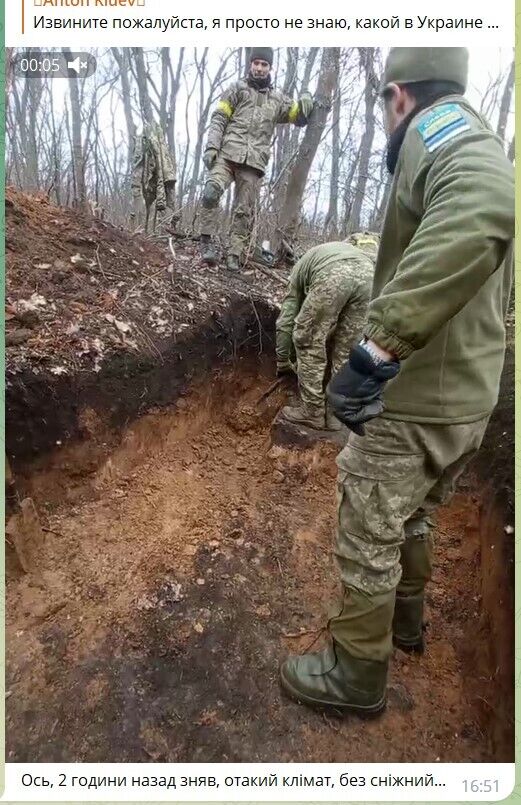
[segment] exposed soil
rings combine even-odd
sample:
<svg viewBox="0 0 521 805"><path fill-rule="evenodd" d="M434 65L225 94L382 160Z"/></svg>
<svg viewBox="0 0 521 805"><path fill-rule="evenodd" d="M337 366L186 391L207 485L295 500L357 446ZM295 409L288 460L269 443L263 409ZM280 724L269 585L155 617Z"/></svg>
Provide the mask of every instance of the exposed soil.
<svg viewBox="0 0 521 805"><path fill-rule="evenodd" d="M32 475L26 486L44 512L48 529L35 575L12 572L7 592L7 757L13 761L290 761L478 761L511 759L511 744L491 728L496 691L485 651L476 665L476 641L487 646L490 626L481 614L479 492L470 481L438 519L436 575L429 596L428 650L422 659L394 652L387 713L375 721L329 719L282 698L277 682L277 662L289 652L302 651L317 638L338 592L330 547L335 508L335 447L324 444L303 452L270 446L269 424L284 395L279 391L265 404L254 406L270 379L243 369L240 374L214 376L212 383L198 386L176 408L146 415L128 429L119 447L104 453L101 433L95 448L75 443L49 459L47 470Z"/></svg>
<svg viewBox="0 0 521 805"><path fill-rule="evenodd" d="M377 720L327 718L283 698L278 687L277 664L289 652L301 652L325 639L322 629L339 596L338 575L329 550L335 521L335 445L324 443L300 450L270 445L270 425L287 394L282 387L260 405L255 403L273 380L273 328L282 282L253 269L236 276L203 267L192 244L157 243L51 205L45 198L7 191L7 451L20 493L33 498L45 531L28 555L31 572L23 573L13 549L7 543L7 759L13 761L508 761L513 757L513 538L511 532L513 363L509 352L501 401L473 475L467 475L451 505L439 513L435 578L428 595L427 651L422 659L394 652L387 711Z"/></svg>
<svg viewBox="0 0 521 805"><path fill-rule="evenodd" d="M147 239L73 210L52 205L44 196L30 196L9 187L6 192L6 402L9 413L7 452L14 465L53 448L57 441L90 437L78 415L80 405L111 416L112 425L122 427L152 405L171 403L182 393L189 379L248 350L273 352L273 327L276 305L284 290L284 271L264 272L250 264L237 276L220 267L206 267L199 258L197 243Z"/></svg>

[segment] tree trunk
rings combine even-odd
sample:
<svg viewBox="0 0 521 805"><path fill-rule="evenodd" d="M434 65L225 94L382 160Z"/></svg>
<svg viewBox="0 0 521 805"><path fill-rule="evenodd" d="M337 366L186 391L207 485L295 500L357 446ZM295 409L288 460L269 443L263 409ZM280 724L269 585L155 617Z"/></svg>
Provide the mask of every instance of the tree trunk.
<svg viewBox="0 0 521 805"><path fill-rule="evenodd" d="M358 174L351 211L349 228L353 233L361 228L361 215L367 184L369 165L375 130L375 117L374 110L378 89L378 84L374 69L375 48L360 48L360 60L364 70L365 82L364 98L365 102L365 128L361 139Z"/></svg>
<svg viewBox="0 0 521 805"><path fill-rule="evenodd" d="M293 240L296 234L308 174L322 136L326 123L331 104L332 95L338 79L340 48L323 48L322 58L315 99L315 107L298 151L297 159L290 176L280 217L279 226L275 240L277 250L279 250L283 239Z"/></svg>
<svg viewBox="0 0 521 805"><path fill-rule="evenodd" d="M358 166L360 154L360 147L355 154L347 175L344 181L343 204L343 213L342 236L347 237L352 204L352 199L351 186Z"/></svg>
<svg viewBox="0 0 521 805"><path fill-rule="evenodd" d="M197 60L197 49L195 49L195 62L198 74L199 92L199 103L197 133L197 137L195 150L192 167L192 174L190 182L187 204L190 207L193 203L196 193L199 176L201 158L204 141L204 137L210 105L209 100L205 102L205 75L207 68L208 47L205 47L200 63Z"/></svg>
<svg viewBox="0 0 521 805"><path fill-rule="evenodd" d="M309 50L305 66L304 73L299 92L300 95L309 90L309 85L311 78L311 74L320 48L314 47ZM290 143L288 151L288 158L297 150L299 141L300 129L296 127L293 127L291 132Z"/></svg>
<svg viewBox="0 0 521 805"><path fill-rule="evenodd" d="M136 77L140 102L141 112L145 123L153 123L153 111L147 84L147 73L144 56L143 48L132 48L132 52L134 56L136 72Z"/></svg>
<svg viewBox="0 0 521 805"><path fill-rule="evenodd" d="M180 85L181 73L184 57L184 47L180 49L175 76L174 76L171 64L171 60L169 60L170 82L170 108L168 116L167 130L167 141L170 152L175 155L175 129L176 107L177 97Z"/></svg>
<svg viewBox="0 0 521 805"><path fill-rule="evenodd" d="M388 201L392 184L392 177L388 176L387 180L384 187L384 191L375 214L370 224L370 229L373 231L380 232L382 228Z"/></svg>
<svg viewBox="0 0 521 805"><path fill-rule="evenodd" d="M75 195L74 200L75 206L85 210L87 209L87 203L85 181L85 168L83 154L81 117L81 107L79 91L78 80L74 78L69 78L69 84L71 107L72 151L73 171L75 188L74 186ZM72 59L70 48L64 48L63 51L66 58Z"/></svg>
<svg viewBox="0 0 521 805"><path fill-rule="evenodd" d="M298 68L298 48L286 48L287 58L287 62L285 78L282 90L283 94L287 96L292 97L295 91ZM277 176L280 172L282 166L287 158L288 148L290 136L289 126L285 125L278 128L275 146L275 155L273 176Z"/></svg>
<svg viewBox="0 0 521 805"><path fill-rule="evenodd" d="M167 128L167 121L168 115L167 110L169 83L169 69L170 55L168 47L161 47L161 79L160 102L160 111L159 118L161 127L163 132L166 132Z"/></svg>
<svg viewBox="0 0 521 805"><path fill-rule="evenodd" d="M497 129L497 134L502 138L500 139L505 140L505 135L511 104L512 95L514 86L515 72L515 65L512 61L501 99Z"/></svg>
<svg viewBox="0 0 521 805"><path fill-rule="evenodd" d="M133 118L132 111L130 83L128 74L129 58L129 52L127 48L122 48L120 53L119 48L111 48L111 51L118 65L120 76L123 107L125 118L128 138L127 157L127 177L131 175L136 135L136 127Z"/></svg>
<svg viewBox="0 0 521 805"><path fill-rule="evenodd" d="M341 100L340 89L337 83L333 106L332 137L331 169L329 203L328 209L325 220L325 232L331 237L336 236L338 229L338 204L339 182L340 156L340 126Z"/></svg>

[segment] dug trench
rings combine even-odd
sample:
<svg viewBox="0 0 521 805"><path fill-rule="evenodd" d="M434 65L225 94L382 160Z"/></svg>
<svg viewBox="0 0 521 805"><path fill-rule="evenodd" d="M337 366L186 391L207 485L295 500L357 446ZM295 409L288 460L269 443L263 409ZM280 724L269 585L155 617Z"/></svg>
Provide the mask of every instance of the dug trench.
<svg viewBox="0 0 521 805"><path fill-rule="evenodd" d="M272 346L266 337L261 355L254 321L243 320L240 329L242 346L212 351L209 333L190 343L175 363L119 365L86 383L54 378L54 387L32 386L18 406L14 389L10 436L20 490L33 498L45 531L31 555L30 571L23 573L8 545L7 614L7 760L12 761L315 761L509 761L513 756L512 556L508 506L485 485L478 465L466 476L451 504L440 512L436 529L436 567L428 598L427 651L422 658L395 651L391 666L388 707L381 717L370 721L321 715L284 698L279 691L277 665L284 656L321 645L324 624L340 592L330 546L335 524L335 446L326 443L303 449L272 445L270 423L288 393L281 387L263 402L258 400L273 380ZM273 325L273 312L264 310L261 323L268 334ZM28 440L36 440L39 454L30 458Z"/></svg>

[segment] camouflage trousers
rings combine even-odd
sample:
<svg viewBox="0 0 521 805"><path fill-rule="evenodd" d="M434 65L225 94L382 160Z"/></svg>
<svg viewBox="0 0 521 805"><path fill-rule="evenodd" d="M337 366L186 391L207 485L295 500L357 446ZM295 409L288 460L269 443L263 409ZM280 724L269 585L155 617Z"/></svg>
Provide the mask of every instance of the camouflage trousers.
<svg viewBox="0 0 521 805"><path fill-rule="evenodd" d="M325 397L325 388L331 376L336 373L347 360L350 348L361 334L365 318L367 303L365 299L357 301L351 299L353 288L353 273L357 270L356 261L352 260L332 266L330 270L313 283L295 320L293 332L293 343L295 348L300 395L305 405L318 413L324 413Z"/></svg>
<svg viewBox="0 0 521 805"><path fill-rule="evenodd" d="M213 236L217 233L219 224L219 204L222 196L231 184L235 182L235 201L232 217L229 240L229 253L239 257L247 248L253 223L253 215L260 181L262 176L258 170L245 165L236 164L219 156L210 171L203 191L200 221L201 234Z"/></svg>
<svg viewBox="0 0 521 805"><path fill-rule="evenodd" d="M376 596L397 590L398 594L411 595L421 593L431 574L431 542L432 514L441 503L447 502L454 490L456 481L481 444L488 421L487 417L473 423L437 425L378 418L366 424L366 434L363 438L350 433L349 442L338 457L338 516L335 552L344 585L368 596Z"/></svg>

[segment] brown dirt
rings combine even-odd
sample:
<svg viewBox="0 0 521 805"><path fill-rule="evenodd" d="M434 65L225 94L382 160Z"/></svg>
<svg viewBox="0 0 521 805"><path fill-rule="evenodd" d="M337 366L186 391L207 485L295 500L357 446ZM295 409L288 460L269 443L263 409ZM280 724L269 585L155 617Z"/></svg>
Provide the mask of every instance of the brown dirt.
<svg viewBox="0 0 521 805"><path fill-rule="evenodd" d="M197 246L190 241L178 243L171 239L172 254L166 238L144 237L68 208L52 205L43 194L31 196L12 188L6 188L6 261L7 265L6 310L7 372L16 374L29 364L34 371L49 371L57 377L82 369L100 371L105 360L115 353L151 353L157 358L165 344L182 342L186 331L205 318L225 309L233 296L274 301L280 297L284 285L251 267L237 276L217 267L209 268L200 261Z"/></svg>
<svg viewBox="0 0 521 805"><path fill-rule="evenodd" d="M326 718L280 696L276 663L289 652L302 651L317 637L339 588L330 549L335 509L335 448L326 444L302 452L270 447L269 424L284 395L280 390L258 411L254 403L271 378L244 369L238 374L216 373L210 383L198 384L172 408L150 413L131 425L116 446L98 425L93 443L73 443L47 457L47 466L26 474L24 482L42 512L47 535L39 561L39 578L16 571L13 562L7 587L7 758L12 761L356 761L483 761L511 759L511 735L500 734L494 726L501 716L490 707L497 699L497 680L491 673L487 651L475 650L491 643L490 622L481 611L480 526L480 490L470 479L438 521L435 581L429 593L427 651L422 659L394 652L387 712L376 721Z"/></svg>
<svg viewBox="0 0 521 805"><path fill-rule="evenodd" d="M237 277L201 266L193 243L175 244L175 258L166 246L9 189L6 202L7 252L7 451L20 492L34 498L44 529L37 552L28 545L27 560L35 569L24 574L7 544L7 758L13 761L438 761L512 760L513 623L513 539L503 528L511 522L513 353L509 351L500 404L481 453L487 486L468 476L451 506L439 514L435 579L428 596L428 650L422 659L394 652L387 712L377 721L325 718L281 697L276 666L285 655L322 641L321 629L338 592L337 573L329 550L335 515L335 447L325 444L304 450L270 449L270 422L286 396L282 388L258 408L254 402L273 380L273 326L281 285L255 270Z"/></svg>
<svg viewBox="0 0 521 805"><path fill-rule="evenodd" d="M70 209L54 206L43 196L31 196L9 187L6 192L6 401L9 417L7 452L14 464L55 447L56 442L90 437L78 415L78 401L95 412L111 412L112 424L124 426L152 405L167 404L176 400L196 368L200 374L247 349L265 350L271 346L275 305L283 290L280 271L276 280L250 267L236 277L221 267L207 268L199 259L197 245L189 241L173 242L174 256L165 240L154 241Z"/></svg>

